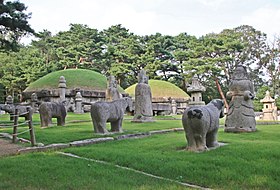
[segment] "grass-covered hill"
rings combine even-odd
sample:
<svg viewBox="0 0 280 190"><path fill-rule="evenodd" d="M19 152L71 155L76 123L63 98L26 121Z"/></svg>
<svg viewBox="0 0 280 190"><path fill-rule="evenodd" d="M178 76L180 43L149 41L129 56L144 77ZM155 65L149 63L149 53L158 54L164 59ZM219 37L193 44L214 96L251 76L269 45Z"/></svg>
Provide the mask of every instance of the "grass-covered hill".
<svg viewBox="0 0 280 190"><path fill-rule="evenodd" d="M175 85L171 83L166 81L156 80L149 80L149 82L148 82L151 88L152 96L154 98L160 98L164 97L169 98L167 97L180 98L189 98L189 95L181 89ZM126 94L127 93L134 98L135 95L135 88L137 84L135 84L125 89Z"/></svg>
<svg viewBox="0 0 280 190"><path fill-rule="evenodd" d="M45 89L57 89L58 87L58 83L60 76L64 76L66 80L67 89L73 89L78 88L86 90L94 90L105 91L107 86L107 80L105 76L97 72L89 70L81 69L66 69L68 70L63 70L50 73L32 83L27 87L25 91L33 91ZM120 88L119 89L120 92L124 92L124 90Z"/></svg>

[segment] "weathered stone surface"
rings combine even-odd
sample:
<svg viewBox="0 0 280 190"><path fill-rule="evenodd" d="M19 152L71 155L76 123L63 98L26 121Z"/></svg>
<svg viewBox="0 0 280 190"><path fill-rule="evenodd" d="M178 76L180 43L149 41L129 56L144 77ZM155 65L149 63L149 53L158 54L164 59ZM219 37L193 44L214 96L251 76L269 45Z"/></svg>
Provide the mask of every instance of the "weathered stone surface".
<svg viewBox="0 0 280 190"><path fill-rule="evenodd" d="M211 147L215 147L219 145L217 141L217 134L219 126L219 118L224 116L223 109L224 111L224 104L222 100L218 99L215 99L206 105L193 107L186 109L184 113L182 118L182 122L185 132L188 143L187 150L192 151L202 151L206 150Z"/></svg>
<svg viewBox="0 0 280 190"><path fill-rule="evenodd" d="M122 135L115 138L115 140L127 139L136 138L143 138L151 135L148 133L138 133L136 134L132 134Z"/></svg>
<svg viewBox="0 0 280 190"><path fill-rule="evenodd" d="M154 122L153 117L152 98L151 90L149 85L148 84L148 77L146 76L146 72L143 70L141 70L138 76L138 84L136 85L135 92L135 106L134 117L132 121L133 122Z"/></svg>
<svg viewBox="0 0 280 190"><path fill-rule="evenodd" d="M103 102L103 101L92 104L91 109L91 116L94 128L94 132L96 133L100 133L105 134L103 133L108 133L108 130L106 128L106 122L110 122L111 124L111 131L114 132L122 132L122 122L125 111L128 109L128 111L132 111L132 100L130 97L126 97L110 102Z"/></svg>
<svg viewBox="0 0 280 190"><path fill-rule="evenodd" d="M36 152L43 151L54 150L66 148L70 147L70 145L68 144L58 143L60 144L53 144L45 146L39 147L29 147L18 150L18 153L25 153Z"/></svg>
<svg viewBox="0 0 280 190"><path fill-rule="evenodd" d="M265 120L277 120L277 106L275 104L275 99L274 99L270 96L270 92L268 91L266 91L266 93L265 97L259 102L263 103L263 110L262 108L263 113L263 117L260 119Z"/></svg>
<svg viewBox="0 0 280 190"><path fill-rule="evenodd" d="M117 88L117 81L116 81L114 76L109 76L107 85L106 94L106 101L111 101L116 100L122 98L121 92L120 94Z"/></svg>
<svg viewBox="0 0 280 190"><path fill-rule="evenodd" d="M227 93L227 98L231 100L229 104L229 109L226 117L225 126L225 132L252 132L256 131L256 123L253 104L254 94L254 87L252 82L250 81L245 67L239 64L233 74L229 87L229 91Z"/></svg>
<svg viewBox="0 0 280 190"><path fill-rule="evenodd" d="M66 81L64 76L60 76L59 82L58 86L60 90L59 95L60 93L60 99L61 103L63 101L65 101L66 88L67 86L66 85Z"/></svg>
<svg viewBox="0 0 280 190"><path fill-rule="evenodd" d="M76 146L74 147L84 146L86 145L99 143L104 142L111 141L115 139L112 137L106 137L104 138L96 138L83 140L79 141L75 141L70 143L70 146Z"/></svg>
<svg viewBox="0 0 280 190"><path fill-rule="evenodd" d="M24 106L18 105L17 106L13 104L5 104L7 105L3 105L1 109L9 113L10 114L12 119L13 119L15 113L15 109L18 109L18 116L20 117L24 117L26 121L27 120L29 119L29 113L28 109L30 110L31 114L32 115L34 111L32 107L28 106Z"/></svg>
<svg viewBox="0 0 280 190"><path fill-rule="evenodd" d="M43 102L39 107L40 119L41 123L41 127L47 127L52 124L52 118L57 118L57 125L60 126L64 126L65 124L65 119L67 114L66 109L63 103L51 102Z"/></svg>
<svg viewBox="0 0 280 190"><path fill-rule="evenodd" d="M83 98L82 97L81 92L78 91L76 94L75 99L75 108L74 112L77 113L84 113L83 107L82 106L82 102Z"/></svg>
<svg viewBox="0 0 280 190"><path fill-rule="evenodd" d="M191 94L191 101L189 103L190 106L197 105L205 105L205 103L202 99L202 92L205 92L206 88L203 86L202 85L198 80L198 79L197 75L194 75L193 79L192 77L192 84L188 86L187 91L187 92Z"/></svg>

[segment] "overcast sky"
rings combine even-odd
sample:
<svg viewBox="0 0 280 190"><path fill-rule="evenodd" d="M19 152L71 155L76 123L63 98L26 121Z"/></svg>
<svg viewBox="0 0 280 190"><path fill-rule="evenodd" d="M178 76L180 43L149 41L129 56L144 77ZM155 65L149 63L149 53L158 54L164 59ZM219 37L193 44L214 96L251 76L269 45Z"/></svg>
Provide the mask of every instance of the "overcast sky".
<svg viewBox="0 0 280 190"><path fill-rule="evenodd" d="M46 29L55 34L60 31L68 31L70 23L79 24L85 24L100 31L113 25L120 24L131 32L140 35L145 35L154 34L158 32L164 35L177 35L182 32L186 32L191 35L200 36L213 32L218 33L225 29L230 29L244 24L253 26L256 29L268 34L269 38L273 38L274 35L280 35L280 0L77 0L19 0L28 7L27 11L32 13L32 17L29 22L36 32Z"/></svg>

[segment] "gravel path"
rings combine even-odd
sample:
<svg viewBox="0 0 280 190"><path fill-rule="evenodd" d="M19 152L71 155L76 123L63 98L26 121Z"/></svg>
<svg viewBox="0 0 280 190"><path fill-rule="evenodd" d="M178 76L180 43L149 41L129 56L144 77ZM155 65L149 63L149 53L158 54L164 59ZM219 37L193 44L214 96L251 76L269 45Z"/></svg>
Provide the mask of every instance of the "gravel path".
<svg viewBox="0 0 280 190"><path fill-rule="evenodd" d="M17 144L14 144L10 141L12 140L8 140L2 139L0 137L0 157L4 156L13 155L17 154L17 151L23 147Z"/></svg>

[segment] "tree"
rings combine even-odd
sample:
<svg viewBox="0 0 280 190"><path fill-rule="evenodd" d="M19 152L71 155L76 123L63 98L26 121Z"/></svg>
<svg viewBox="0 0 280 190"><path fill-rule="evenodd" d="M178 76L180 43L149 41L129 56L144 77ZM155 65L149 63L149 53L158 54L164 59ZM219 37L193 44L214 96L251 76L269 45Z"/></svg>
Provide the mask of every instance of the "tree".
<svg viewBox="0 0 280 190"><path fill-rule="evenodd" d="M15 50L18 48L18 44L20 37L24 36L28 34L33 34L35 33L28 23L28 19L31 17L31 13L25 13L25 12L27 8L24 4L17 1L13 2L9 1L0 0L0 51Z"/></svg>

